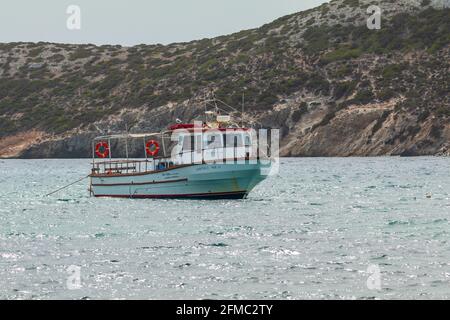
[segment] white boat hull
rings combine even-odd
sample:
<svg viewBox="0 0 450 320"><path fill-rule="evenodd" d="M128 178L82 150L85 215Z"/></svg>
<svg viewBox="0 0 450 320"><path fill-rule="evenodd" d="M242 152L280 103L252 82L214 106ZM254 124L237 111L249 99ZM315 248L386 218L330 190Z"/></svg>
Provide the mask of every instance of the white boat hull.
<svg viewBox="0 0 450 320"><path fill-rule="evenodd" d="M149 198L228 198L238 199L245 198L256 185L266 178L270 169L270 162L263 164L259 161L255 163L244 162L221 164L201 164L175 167L164 171L148 172L123 175L91 175L91 190L94 196L99 197Z"/></svg>

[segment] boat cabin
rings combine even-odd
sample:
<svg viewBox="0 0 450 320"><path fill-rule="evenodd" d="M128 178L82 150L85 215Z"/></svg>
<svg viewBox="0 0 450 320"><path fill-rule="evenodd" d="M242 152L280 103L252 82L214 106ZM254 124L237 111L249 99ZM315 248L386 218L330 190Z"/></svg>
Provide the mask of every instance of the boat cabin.
<svg viewBox="0 0 450 320"><path fill-rule="evenodd" d="M244 161L256 158L256 150L253 143L256 133L251 129L235 127L231 128L218 127L213 129L206 125L188 124L178 124L169 127L169 130L160 133L144 134L128 134L99 137L93 140L92 151L92 175L118 175L143 172L168 170L173 167L205 163L218 163ZM125 140L125 159L113 159L113 154L111 148L113 140ZM130 157L134 150L129 150L131 140L141 140L141 153L146 159Z"/></svg>
<svg viewBox="0 0 450 320"><path fill-rule="evenodd" d="M196 129L183 130L177 129L174 133L176 137L177 144L172 154L175 163L180 164L185 164L203 162L235 161L239 160L248 159L252 153L252 135L250 130L245 128L218 128L216 129L206 129L194 130Z"/></svg>

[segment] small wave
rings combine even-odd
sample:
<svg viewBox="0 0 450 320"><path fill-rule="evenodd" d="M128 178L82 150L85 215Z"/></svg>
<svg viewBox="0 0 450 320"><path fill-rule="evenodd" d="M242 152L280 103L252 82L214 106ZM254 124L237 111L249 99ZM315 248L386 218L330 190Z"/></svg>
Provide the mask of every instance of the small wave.
<svg viewBox="0 0 450 320"><path fill-rule="evenodd" d="M309 205L314 206L323 206L323 203L322 203L313 202L309 203Z"/></svg>
<svg viewBox="0 0 450 320"><path fill-rule="evenodd" d="M375 300L380 299L374 296L362 296L357 299L359 300Z"/></svg>
<svg viewBox="0 0 450 320"><path fill-rule="evenodd" d="M223 235L224 233L225 232L215 231L209 231L209 234L216 235Z"/></svg>
<svg viewBox="0 0 450 320"><path fill-rule="evenodd" d="M56 200L59 202L75 203L80 203L80 201L76 199L60 198Z"/></svg>
<svg viewBox="0 0 450 320"><path fill-rule="evenodd" d="M183 264L179 265L176 267L181 269L184 268L191 266L191 263L185 263Z"/></svg>
<svg viewBox="0 0 450 320"><path fill-rule="evenodd" d="M372 259L377 260L383 259L389 256L387 254L383 254L379 256Z"/></svg>
<svg viewBox="0 0 450 320"><path fill-rule="evenodd" d="M229 246L229 245L225 243L219 242L220 243L215 243L209 244L206 246L219 247L225 247Z"/></svg>
<svg viewBox="0 0 450 320"><path fill-rule="evenodd" d="M432 221L433 224L444 223L448 222L449 221L445 218L441 218L443 219L436 219Z"/></svg>
<svg viewBox="0 0 450 320"><path fill-rule="evenodd" d="M202 243L198 243L199 246L216 247L228 247L229 245L225 243L221 242L217 242L219 243L212 243L208 244Z"/></svg>
<svg viewBox="0 0 450 320"><path fill-rule="evenodd" d="M388 222L389 227L390 226L403 225L409 225L414 224L410 221L406 221L396 220L392 220Z"/></svg>

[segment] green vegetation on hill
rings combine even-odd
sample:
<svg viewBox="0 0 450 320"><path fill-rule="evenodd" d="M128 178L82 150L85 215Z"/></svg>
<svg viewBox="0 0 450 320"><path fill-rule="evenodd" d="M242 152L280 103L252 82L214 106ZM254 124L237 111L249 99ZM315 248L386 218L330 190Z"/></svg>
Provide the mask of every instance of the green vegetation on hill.
<svg viewBox="0 0 450 320"><path fill-rule="evenodd" d="M436 10L430 8L416 15L404 13L399 14L394 17L387 26L375 31L363 26L358 27L338 25L332 26L324 25L311 27L305 33L305 38L306 42L303 46L304 50L309 54L319 55L326 51L328 51L323 58L323 62L327 63L342 60L357 58L362 54L388 54L398 50L403 52L420 49L426 49L429 53L433 53L443 48L450 43L450 10Z"/></svg>
<svg viewBox="0 0 450 320"><path fill-rule="evenodd" d="M332 15L327 4L319 8L281 18L258 29L243 31L232 35L180 44L148 46L144 45L127 48L112 46L13 43L0 45L0 137L22 130L37 128L53 133L61 133L77 127L82 127L119 111L124 107L153 109L171 102L177 103L201 97L207 90L213 90L220 99L232 105L239 106L244 92L248 112L256 112L272 109L274 105L294 95L308 95L336 102L335 112L351 104L366 104L376 101L387 101L395 97L403 99L398 110L422 109L441 117L450 116L448 71L450 34L450 9L438 10L428 8L419 13L401 13L384 22L382 30L369 30L365 27L346 24L316 24L317 18L307 18L318 9L322 15ZM343 10L359 6L358 0L346 0L342 2ZM304 113L305 107L293 112L293 119L298 122ZM306 20L302 26L298 26L298 19Z"/></svg>

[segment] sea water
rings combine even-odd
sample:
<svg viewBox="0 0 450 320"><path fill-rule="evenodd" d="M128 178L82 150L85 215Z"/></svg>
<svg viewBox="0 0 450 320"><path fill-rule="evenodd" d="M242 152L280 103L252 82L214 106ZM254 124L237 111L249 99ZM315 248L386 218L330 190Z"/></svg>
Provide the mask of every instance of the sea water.
<svg viewBox="0 0 450 320"><path fill-rule="evenodd" d="M90 170L89 160L0 160L0 298L7 299L333 299L450 299L450 158L293 158L281 160L280 172L260 184L246 200L142 200L95 198L89 196L87 179L51 196L45 195L88 174Z"/></svg>

